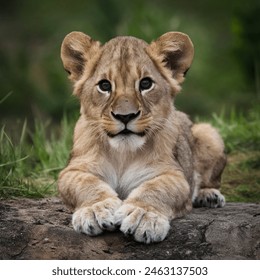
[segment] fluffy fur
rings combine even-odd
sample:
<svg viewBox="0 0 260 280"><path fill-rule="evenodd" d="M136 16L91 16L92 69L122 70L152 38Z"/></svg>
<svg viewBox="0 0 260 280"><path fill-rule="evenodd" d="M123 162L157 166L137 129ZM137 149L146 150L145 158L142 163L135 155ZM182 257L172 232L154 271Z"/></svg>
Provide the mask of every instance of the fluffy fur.
<svg viewBox="0 0 260 280"><path fill-rule="evenodd" d="M161 241L166 237L170 227L170 221L185 214L192 209L192 202L195 206L220 207L224 206L224 198L219 191L221 174L225 165L224 144L217 131L208 124L193 124L184 113L176 111L173 104L174 97L180 90L184 77L192 62L194 52L192 43L188 36L182 33L174 32L166 33L150 44L133 37L117 37L103 45L80 32L72 32L65 37L61 50L61 57L65 68L74 84L74 94L79 98L81 106L81 115L75 127L73 147L68 165L60 174L58 183L59 191L66 204L74 209L72 222L75 230L90 235L97 235L106 230L112 231L119 227L122 232L133 235L137 241L148 243ZM140 85L143 78L149 78L153 85L143 89ZM106 91L100 89L100 80L110 82L111 88ZM128 121L122 121L127 117Z"/></svg>

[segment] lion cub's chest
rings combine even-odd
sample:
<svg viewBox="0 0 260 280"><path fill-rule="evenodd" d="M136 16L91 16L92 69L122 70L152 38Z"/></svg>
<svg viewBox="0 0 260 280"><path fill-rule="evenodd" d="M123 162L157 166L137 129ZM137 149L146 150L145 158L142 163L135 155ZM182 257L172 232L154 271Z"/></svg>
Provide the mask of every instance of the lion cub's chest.
<svg viewBox="0 0 260 280"><path fill-rule="evenodd" d="M101 168L102 172L101 176L102 176L103 180L107 182L118 194L121 199L126 198L131 191L135 188L139 186L143 183L153 178L157 175L158 171L156 169L141 162L137 162L126 164L122 164L122 166L118 165L114 165L106 161Z"/></svg>

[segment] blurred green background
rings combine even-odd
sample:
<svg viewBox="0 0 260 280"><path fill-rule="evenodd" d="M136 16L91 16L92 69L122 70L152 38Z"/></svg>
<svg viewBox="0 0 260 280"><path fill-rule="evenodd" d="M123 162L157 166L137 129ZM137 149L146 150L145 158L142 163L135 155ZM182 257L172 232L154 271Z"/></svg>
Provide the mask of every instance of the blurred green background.
<svg viewBox="0 0 260 280"><path fill-rule="evenodd" d="M37 118L59 120L64 112L72 112L78 110L78 104L71 95L72 87L64 72L60 58L60 45L66 34L72 31L83 31L95 39L104 42L117 35L130 35L139 37L149 42L167 31L179 31L187 33L191 38L195 47L195 59L184 84L182 93L177 97L176 107L188 113L193 117L198 115L210 117L213 111L218 114L222 111L229 112L232 108L245 112L259 103L260 95L260 0L228 0L209 1L205 0L192 1L186 0L177 1L163 0L134 0L130 1L116 0L56 0L35 1L31 0L10 0L1 2L0 13L0 114L1 122L22 118L32 119Z"/></svg>

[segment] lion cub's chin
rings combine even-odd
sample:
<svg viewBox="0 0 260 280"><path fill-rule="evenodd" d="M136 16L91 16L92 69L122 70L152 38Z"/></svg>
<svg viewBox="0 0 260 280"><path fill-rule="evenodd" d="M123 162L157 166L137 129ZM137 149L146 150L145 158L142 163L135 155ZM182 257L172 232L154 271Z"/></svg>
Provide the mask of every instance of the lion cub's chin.
<svg viewBox="0 0 260 280"><path fill-rule="evenodd" d="M145 136L131 135L118 135L112 138L109 137L108 141L112 148L121 151L129 151L133 152L139 149L144 145L146 141L146 137Z"/></svg>

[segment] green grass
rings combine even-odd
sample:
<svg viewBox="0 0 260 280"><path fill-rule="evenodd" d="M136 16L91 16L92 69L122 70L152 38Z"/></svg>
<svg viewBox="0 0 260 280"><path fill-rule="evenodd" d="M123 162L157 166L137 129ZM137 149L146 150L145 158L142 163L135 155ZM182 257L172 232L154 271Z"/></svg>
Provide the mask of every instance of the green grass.
<svg viewBox="0 0 260 280"><path fill-rule="evenodd" d="M253 109L250 110L246 116L233 110L229 113L228 117L224 117L225 113L224 112L219 116L213 113L213 118L211 122L214 126L218 128L224 140L226 148L227 153L235 153L239 151L245 151L243 152L254 151L260 151L260 106L257 106Z"/></svg>
<svg viewBox="0 0 260 280"><path fill-rule="evenodd" d="M21 197L32 197L36 198L54 195L57 193L56 182L59 171L64 167L69 156L69 152L72 142L73 129L74 125L74 121L68 122L67 117L64 117L59 128L49 123L42 123L37 121L34 126L33 133L27 126L27 122L24 122L20 134L12 139L6 132L5 126L1 128L0 135L0 198Z"/></svg>
<svg viewBox="0 0 260 280"><path fill-rule="evenodd" d="M239 202L260 202L260 110L259 106L257 106L249 112L246 116L233 111L232 110L228 117L224 117L224 112L221 116L213 115L212 124L218 128L224 140L226 149L228 156L228 163L222 177L222 191L228 201Z"/></svg>
<svg viewBox="0 0 260 280"><path fill-rule="evenodd" d="M228 156L228 164L224 172L222 179L222 191L225 195L228 201L239 202L260 202L260 151L249 151L247 152L241 152L233 153Z"/></svg>
<svg viewBox="0 0 260 280"><path fill-rule="evenodd" d="M0 198L21 197L32 197L37 198L56 195L57 191L56 181L59 172L65 166L68 159L72 143L73 130L75 122L75 118L69 119L65 116L59 126L48 123L36 122L33 129L29 129L26 122L22 125L18 137L10 137L4 126L0 131ZM228 164L222 178L222 191L225 195L228 202L229 201L260 202L260 110L257 107L246 116L232 111L227 118L223 113L221 116L214 115L210 122L219 129L221 134L224 139L228 156Z"/></svg>

